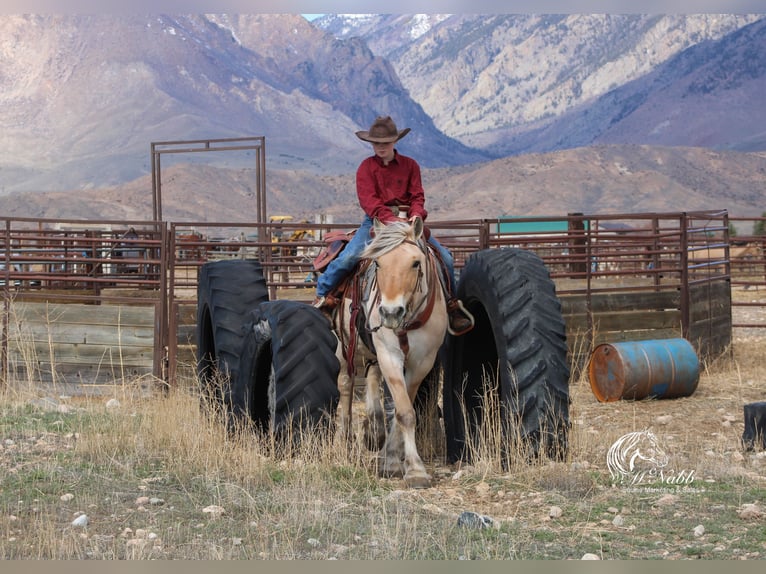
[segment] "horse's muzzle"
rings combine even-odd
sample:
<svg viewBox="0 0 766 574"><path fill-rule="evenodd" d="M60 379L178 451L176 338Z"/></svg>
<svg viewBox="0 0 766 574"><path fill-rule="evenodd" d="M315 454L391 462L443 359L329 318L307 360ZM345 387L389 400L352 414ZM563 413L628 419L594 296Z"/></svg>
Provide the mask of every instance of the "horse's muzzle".
<svg viewBox="0 0 766 574"><path fill-rule="evenodd" d="M393 306L387 306L381 305L378 310L381 318L381 322L384 327L392 329L395 329L400 327L404 319L406 311L405 307L401 305Z"/></svg>

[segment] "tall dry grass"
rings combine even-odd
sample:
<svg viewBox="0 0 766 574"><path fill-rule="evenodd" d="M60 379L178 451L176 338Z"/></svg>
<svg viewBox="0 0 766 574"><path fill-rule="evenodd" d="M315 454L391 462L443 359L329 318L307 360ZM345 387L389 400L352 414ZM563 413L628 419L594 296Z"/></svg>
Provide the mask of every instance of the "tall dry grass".
<svg viewBox="0 0 766 574"><path fill-rule="evenodd" d="M729 520L721 508L749 502L763 486L764 458L740 450L742 403L762 400L764 367L761 342L741 342L731 356L703 366L702 380L696 394L684 399L599 404L594 398L583 369L572 379L569 450L565 460L533 459L520 446L509 454L498 417L487 416L469 465L447 466L444 461L443 429L432 404L429 430L419 440L435 486L421 491L407 490L401 480L377 478L376 455L363 446L361 438L349 446L328 434L310 433L283 444L247 428L230 433L220 419L202 409L195 379L168 390L151 380L139 379L104 387L90 396L63 396L55 383L43 387L27 375L3 382L0 391L0 554L5 558L62 559L301 559L305 558L434 559L578 558L587 551L610 557L669 557L642 539L686 527L678 521ZM612 487L604 459L608 447L623 433L650 427L663 439L676 467L693 468L710 494L693 496L665 515L652 506L654 496L632 495ZM602 523L609 507L632 510L635 530L613 528ZM479 530L458 526L458 516L466 510L493 517L495 528ZM758 544L733 523L729 528L749 552L757 552ZM722 532L718 557L735 557L735 543L728 544ZM688 539L660 549L685 558ZM90 518L86 528L71 525L80 512ZM552 521L548 511L553 505L563 509L563 517Z"/></svg>

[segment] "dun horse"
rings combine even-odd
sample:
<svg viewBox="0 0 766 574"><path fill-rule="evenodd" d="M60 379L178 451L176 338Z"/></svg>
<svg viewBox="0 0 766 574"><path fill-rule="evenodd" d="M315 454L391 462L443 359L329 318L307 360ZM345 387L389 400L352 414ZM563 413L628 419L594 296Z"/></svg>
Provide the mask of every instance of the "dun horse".
<svg viewBox="0 0 766 574"><path fill-rule="evenodd" d="M380 449L379 471L382 476L402 476L409 487L420 488L430 487L431 479L417 451L415 436L416 415L413 405L419 386L431 369L444 339L448 323L445 299L436 263L423 236L423 222L417 218L416 223L398 222L386 225L375 222L373 239L363 253L362 269L355 280L359 294L359 309L354 308L353 298L347 298L335 320L335 327L341 338L338 355L341 364L339 422L341 432L348 438L351 432L351 405L353 397L353 358L355 348L371 364L367 374L366 404L368 427L368 442ZM381 375L389 391L394 410L386 433L384 414L380 398ZM364 319L362 323L356 319L361 313Z"/></svg>

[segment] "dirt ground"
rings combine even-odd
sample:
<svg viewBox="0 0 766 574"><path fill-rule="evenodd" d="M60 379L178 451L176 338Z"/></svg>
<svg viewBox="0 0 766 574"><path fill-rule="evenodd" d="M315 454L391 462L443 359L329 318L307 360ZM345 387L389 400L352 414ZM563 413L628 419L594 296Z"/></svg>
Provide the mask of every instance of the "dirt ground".
<svg viewBox="0 0 766 574"><path fill-rule="evenodd" d="M452 559L560 558L763 559L766 555L766 450L743 450L744 404L766 400L766 329L735 329L731 353L702 366L698 387L689 397L599 403L584 373L576 373L570 385L570 448L565 461L515 462L508 471L493 465L496 461L446 466L434 457L426 463L435 480L431 489L407 489L401 479L378 479L370 468L332 467L316 483L303 475L298 461L264 461L272 477L253 488L246 479L239 482L204 471L205 480L168 481L169 468L192 452L169 453L193 438L176 427L133 436L114 446L123 455L102 456L101 440L91 440L98 456L72 457L72 469L44 474L53 449L78 454L76 436L58 429L68 411L75 421L79 399L51 395L50 406L35 399L36 410L57 409L46 431L21 432L11 413L0 437L0 486L6 480L6 501L0 488L0 557L114 557L232 559L272 558L367 559L447 558ZM606 458L611 445L628 432L652 430L667 458L662 476L632 484L615 484ZM48 552L35 543L41 504L51 517ZM73 510L86 510L92 525L72 542ZM762 307L735 308L735 322L762 321ZM202 515L200 508L218 504L230 514L216 521ZM99 494L80 509L81 481ZM490 527L465 526L467 516L485 517ZM130 409L157 406L153 399L141 398ZM154 497L167 502L156 506L138 501ZM104 412L104 399L90 404L96 412ZM138 531L158 535L157 541L139 537ZM131 445L135 439L143 445L134 455ZM62 498L73 492L79 496L71 503ZM683 477L683 484L665 479ZM130 422L131 415L114 418ZM141 466L153 460L160 466ZM148 447L155 438L157 451Z"/></svg>

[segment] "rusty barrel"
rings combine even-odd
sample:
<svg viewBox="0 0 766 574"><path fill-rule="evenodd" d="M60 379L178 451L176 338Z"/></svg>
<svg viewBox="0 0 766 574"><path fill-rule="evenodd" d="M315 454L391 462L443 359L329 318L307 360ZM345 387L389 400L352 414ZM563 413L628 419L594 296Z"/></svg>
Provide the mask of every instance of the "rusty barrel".
<svg viewBox="0 0 766 574"><path fill-rule="evenodd" d="M700 370L699 360L693 347L685 338L650 340L597 345L591 356L588 371L592 391L600 402L608 402L622 399L673 398L691 395L698 386Z"/></svg>

